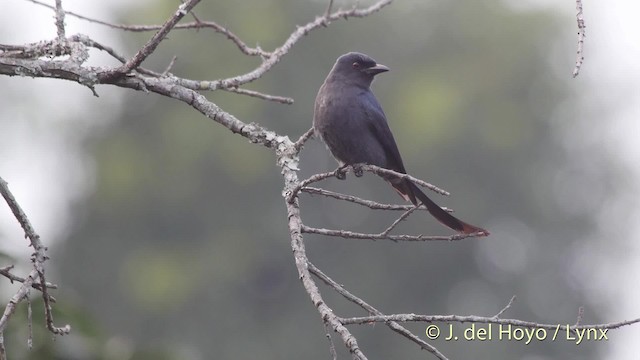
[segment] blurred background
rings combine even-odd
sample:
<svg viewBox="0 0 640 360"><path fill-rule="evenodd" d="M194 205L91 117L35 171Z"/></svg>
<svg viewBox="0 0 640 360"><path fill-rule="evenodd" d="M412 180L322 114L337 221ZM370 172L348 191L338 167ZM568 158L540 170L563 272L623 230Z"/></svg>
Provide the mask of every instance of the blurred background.
<svg viewBox="0 0 640 360"><path fill-rule="evenodd" d="M517 300L503 317L550 323L575 323L579 306L585 306L584 323L610 322L639 317L640 292L635 281L639 269L640 193L639 181L640 47L636 18L640 5L632 0L584 1L587 30L584 67L577 79L571 79L576 47L575 1L404 0L364 19L337 21L308 35L270 72L247 88L296 98L292 106L219 92L205 93L208 98L245 122L255 122L295 139L311 126L314 95L338 55L350 51L363 51L393 70L377 78L372 88L385 109L409 172L453 193L447 198L433 196L439 204L454 208L460 218L491 230L492 237L449 243L400 243L305 237L310 259L338 282L385 313L462 314L493 316L516 294ZM299 282L292 258L281 191L283 183L272 153L235 135L181 103L155 95L107 86L98 86L99 99L78 84L52 80L0 77L0 172L50 249L49 280L59 285L55 314L57 325L72 324L72 335L53 340L44 327L40 304L34 306L34 350L27 351L26 306L22 304L5 334L11 359L330 359L322 322ZM200 19L218 21L249 43L272 51L296 28L324 12L327 1L244 0L229 2L203 2L195 9ZM564 341L430 342L452 359L636 359L639 326L610 331L608 341L576 344ZM260 60L242 55L223 35L202 31L173 31L144 66L160 71L178 54L173 73L182 77L211 80L250 71ZM400 213L378 212L303 194L302 215L307 225L372 232L383 231ZM63 1L65 9L108 21L131 24L160 24L175 10L178 1ZM54 38L53 12L26 1L4 0L0 20L0 44L19 44ZM379 324L349 327L370 359L434 358ZM67 16L68 34L82 32L130 57L153 34L116 31ZM29 248L7 206L0 205L0 265L17 264L19 273L28 269ZM324 182L323 187L384 202L401 202L394 192L376 177ZM311 140L302 152L300 177L336 168L336 164L320 141ZM450 234L425 213L417 213L399 227L400 233ZM342 316L368 315L322 287L326 303ZM0 279L0 299L8 299L17 287ZM115 65L112 60L92 50L91 65ZM425 323L406 325L424 338ZM340 358L348 357L338 337L334 338ZM349 1L336 1L336 6L352 6Z"/></svg>

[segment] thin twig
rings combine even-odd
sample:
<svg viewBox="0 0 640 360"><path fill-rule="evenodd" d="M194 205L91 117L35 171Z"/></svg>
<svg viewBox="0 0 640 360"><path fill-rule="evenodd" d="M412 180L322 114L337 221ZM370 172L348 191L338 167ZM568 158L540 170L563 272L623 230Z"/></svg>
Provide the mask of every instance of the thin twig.
<svg viewBox="0 0 640 360"><path fill-rule="evenodd" d="M111 47L102 44L89 38L88 36L80 34L76 34L71 36L69 40L72 41L79 42L89 47L95 48L99 50L104 51L120 62L125 64L126 58L120 54Z"/></svg>
<svg viewBox="0 0 640 360"><path fill-rule="evenodd" d="M347 239L368 240L391 240L395 242L400 241L414 242L435 241L457 241L469 238L481 237L486 236L482 232L467 234L458 233L458 234L447 236L436 236L432 235L428 236L422 235L387 235L367 233L361 233L344 230L338 230L318 228L310 227L306 225L302 225L301 231L304 233L309 233L343 238Z"/></svg>
<svg viewBox="0 0 640 360"><path fill-rule="evenodd" d="M586 35L585 30L586 26L584 21L582 0L576 0L576 17L578 29L578 34L576 60L575 66L573 72L574 79L579 73L584 60L583 47Z"/></svg>
<svg viewBox="0 0 640 360"><path fill-rule="evenodd" d="M494 318L498 318L507 310L511 307L514 302L516 298L516 294L515 296L514 294L506 306L500 310L497 314L492 317Z"/></svg>
<svg viewBox="0 0 640 360"><path fill-rule="evenodd" d="M33 347L33 328L32 309L32 305L31 301L30 296L29 294L26 295L27 309L27 313L28 333L27 346L30 351Z"/></svg>
<svg viewBox="0 0 640 360"><path fill-rule="evenodd" d="M177 59L177 56L174 55L166 68L162 73L161 75L163 76L167 76L173 67Z"/></svg>
<svg viewBox="0 0 640 360"><path fill-rule="evenodd" d="M287 97L266 94L257 91L239 88L222 88L222 90L235 93L249 96L275 102L286 104L294 104L294 99Z"/></svg>
<svg viewBox="0 0 640 360"><path fill-rule="evenodd" d="M3 332L0 332L0 360L7 360L6 353L6 349L5 349Z"/></svg>
<svg viewBox="0 0 640 360"><path fill-rule="evenodd" d="M64 22L65 12L62 6L62 0L55 0L55 16L56 20L55 22L57 30L57 35L59 44L63 44L66 38L65 31L65 24Z"/></svg>
<svg viewBox="0 0 640 360"><path fill-rule="evenodd" d="M193 29L197 30L205 28L211 29L226 36L230 40L246 55L254 56L259 55L267 58L271 53L264 51L258 47L254 48L247 46L239 37L229 30L212 21L202 21L196 17L192 10L190 13L194 17L195 22L180 24L175 25L174 29L182 30L187 29ZM163 25L132 25L116 24L89 17L70 11L65 11L65 14L75 17L79 19L113 28L131 32L143 32L156 31L161 29ZM56 9L52 6L37 0L27 0L39 5L55 10Z"/></svg>
<svg viewBox="0 0 640 360"><path fill-rule="evenodd" d="M323 322L324 327L327 339L328 339L329 343L329 351L331 356L333 360L337 360L337 353L335 347L335 345L332 338L328 324L325 322Z"/></svg>
<svg viewBox="0 0 640 360"><path fill-rule="evenodd" d="M575 325L576 326L580 325L583 319L584 313L584 307L582 306L581 305L578 309L578 313Z"/></svg>
<svg viewBox="0 0 640 360"><path fill-rule="evenodd" d="M351 293L324 273L313 264L309 262L308 265L310 272L317 277L327 285L331 287L346 299L351 302L361 307L369 313L376 315L383 315L383 313ZM392 330L398 333L419 345L423 349L433 354L441 360L447 360L446 356L441 353L437 348L427 343L396 322L391 321L384 323Z"/></svg>
<svg viewBox="0 0 640 360"><path fill-rule="evenodd" d="M144 60L152 53L153 53L162 40L166 37L176 24L198 4L201 0L189 0L181 5L174 13L142 48L129 60L123 65L115 69L109 70L100 74L99 77L101 81L108 82L113 81L113 79L120 77L139 67Z"/></svg>
<svg viewBox="0 0 640 360"><path fill-rule="evenodd" d="M56 39L55 41L42 41L25 45L16 46L12 45L0 45L0 48L5 49L5 50L0 56L8 58L16 58L25 59L43 57L49 57L49 56L61 53L64 47L59 44Z"/></svg>
<svg viewBox="0 0 640 360"><path fill-rule="evenodd" d="M4 44L0 44L0 50L5 51L24 51L26 47L22 45L16 45Z"/></svg>
<svg viewBox="0 0 640 360"><path fill-rule="evenodd" d="M361 164L357 164L355 165L364 171L371 172L381 176L408 180L416 184L427 188L443 195L451 195L446 191L441 189L431 184L407 174L400 173L373 165ZM331 172L322 173L316 174L300 182L289 196L289 201L293 201L293 200L301 189L313 183L332 177L338 177L340 173L341 175L353 170L353 166L347 166L345 167L341 167Z"/></svg>
<svg viewBox="0 0 640 360"><path fill-rule="evenodd" d="M24 283L26 279L23 278L15 275L10 272L14 267L15 266L11 265L1 268L0 269L0 275L2 275L8 278L12 283L15 281L22 283ZM34 283L30 285L32 286L31 287L37 290L41 290L41 284L39 283ZM57 289L57 285L49 283L47 283L46 286L51 289ZM55 302L55 298L51 297L52 302Z"/></svg>
<svg viewBox="0 0 640 360"><path fill-rule="evenodd" d="M329 0L328 5L325 12L324 17L325 18L328 20L331 14L334 1L335 0Z"/></svg>
<svg viewBox="0 0 640 360"><path fill-rule="evenodd" d="M351 195L330 191L325 189L306 186L299 191L315 195L320 195L350 202L367 207L374 210L381 210L404 211L410 210L416 206L412 205L386 204L364 199ZM416 210L427 211L427 208L421 204ZM442 209L448 212L452 212L452 210L447 208Z"/></svg>
<svg viewBox="0 0 640 360"><path fill-rule="evenodd" d="M395 314L391 315L378 315L362 317L342 318L339 320L345 325L368 324L374 322L386 322L390 321L405 322L442 322L451 323L456 322L463 323L467 322L474 323L487 323L503 325L508 325L526 328L539 328L548 330L571 331L590 329L616 329L633 324L640 323L640 318L635 319L609 323L582 325L556 324L547 324L521 320L517 319L504 319L492 317L484 317L472 315L429 315L407 314Z"/></svg>
<svg viewBox="0 0 640 360"><path fill-rule="evenodd" d="M30 244L34 249L34 253L32 257L33 269L23 283L23 284L7 305L4 313L0 321L0 333L4 330L9 318L15 310L15 305L24 299L37 276L42 284L47 284L45 276L44 262L49 258L46 255L46 248L41 241L39 236L35 231L30 222L10 191L6 182L0 176L0 192L23 229L26 237L30 240ZM47 326L52 333L60 335L68 334L72 328L68 325L59 328L54 326L47 286L41 286L42 295L45 305L45 311Z"/></svg>
<svg viewBox="0 0 640 360"><path fill-rule="evenodd" d="M387 236L400 222L404 220L416 210L420 207L418 206L413 206L413 207L405 212L389 226L389 227L379 234L381 236Z"/></svg>
<svg viewBox="0 0 640 360"><path fill-rule="evenodd" d="M336 177L337 172L345 171L339 168L338 169L330 172L316 174L298 183L292 191L288 196L288 201L291 203L297 199L297 195L300 190L310 184L316 182L332 177ZM344 169L347 170L349 169Z"/></svg>
<svg viewBox="0 0 640 360"><path fill-rule="evenodd" d="M96 19L90 18L74 12L70 11L64 10L64 14L94 23L95 23L107 26L114 28L120 28L116 25L103 21ZM55 7L43 2L41 2L37 0L26 0L33 3L50 9L55 11L56 9ZM159 30L160 26L158 26Z"/></svg>
<svg viewBox="0 0 640 360"><path fill-rule="evenodd" d="M42 290L42 296L44 303L46 325L50 332L57 335L65 335L70 333L71 329L69 324L59 327L55 326L54 323L52 309L47 287L43 285ZM45 277L45 271L43 266L40 266L38 271L41 281L44 281Z"/></svg>
<svg viewBox="0 0 640 360"><path fill-rule="evenodd" d="M69 40L73 42L80 42L86 46L94 48L99 50L104 51L123 64L126 63L126 58L110 47L102 44L96 41L89 38L88 36L80 34L70 36ZM161 77L165 75L142 67L135 69L142 74L148 75L156 77Z"/></svg>
<svg viewBox="0 0 640 360"><path fill-rule="evenodd" d="M194 11L191 11L190 13L193 18L197 23L201 22L201 21L197 15L196 15ZM179 0L183 3L184 3L187 1L185 0Z"/></svg>
<svg viewBox="0 0 640 360"><path fill-rule="evenodd" d="M0 334L2 334L8 323L8 321L15 311L17 304L21 302L29 291L29 289L34 280L38 275L37 270L32 270L27 277L19 289L11 298L7 304L0 320Z"/></svg>
<svg viewBox="0 0 640 360"><path fill-rule="evenodd" d="M362 170L372 172L380 176L384 176L389 177L400 179L405 179L410 181L416 184L426 188L444 196L449 196L450 193L436 186L407 174L400 173L392 170L387 169L373 165L365 164L360 166Z"/></svg>
<svg viewBox="0 0 640 360"><path fill-rule="evenodd" d="M259 78L281 60L297 42L310 32L324 25L325 17L321 17L295 30L283 44L272 52L263 51L260 47L252 48L246 45L238 36L214 22L208 21L198 21L186 24L175 24L180 20L181 16L192 9L199 0L192 0L183 4L176 14L163 25L123 25L113 24L70 12L65 13L84 20L127 31L159 31L135 55L123 65L115 69L111 69L99 74L99 81L107 84L133 70L140 70L139 65L152 53L159 43L171 29L187 29L210 28L228 37L245 54L254 56L259 54L263 59L261 65L248 73L221 80L209 81L192 80L179 78L174 79L178 84L191 90L211 90L237 88L241 85L251 82ZM340 10L330 14L329 20L346 19L352 17L361 18L378 11L389 4L394 0L382 0L370 6L362 9L355 7L349 10ZM263 96L250 91L241 91L242 93L280 102L289 103L289 98L267 95ZM50 8L54 8L37 0L29 0L33 3Z"/></svg>
<svg viewBox="0 0 640 360"><path fill-rule="evenodd" d="M302 148L308 139L309 140L314 134L314 128L312 127L308 130L302 135L300 137L294 144L295 149L299 152Z"/></svg>
<svg viewBox="0 0 640 360"><path fill-rule="evenodd" d="M270 56L264 58L263 62L255 69L245 74L207 82L191 80L185 80L180 83L184 86L191 88L195 87L200 90L215 90L220 88L237 87L254 81L258 79L280 61L285 54L287 54L294 45L311 31L324 26L327 20L325 17L317 17L315 20L297 28L282 45L274 50ZM381 0L368 7L360 9L355 7L349 10L339 10L333 13L329 17L330 21L341 19L346 19L354 17L359 18L367 16L375 12L379 11L386 6L392 3L393 0Z"/></svg>
<svg viewBox="0 0 640 360"><path fill-rule="evenodd" d="M25 233L25 235L30 241L30 245L38 252L44 253L45 248L41 242L39 236L35 231L30 222L10 191L6 181L0 177L0 192L11 210L13 214L20 224ZM45 255L42 253L42 259L45 260Z"/></svg>

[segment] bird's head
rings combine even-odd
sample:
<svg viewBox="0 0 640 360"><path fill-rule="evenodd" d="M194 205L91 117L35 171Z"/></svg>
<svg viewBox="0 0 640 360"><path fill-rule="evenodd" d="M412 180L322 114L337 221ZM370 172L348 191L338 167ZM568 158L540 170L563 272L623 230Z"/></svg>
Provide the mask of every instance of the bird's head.
<svg viewBox="0 0 640 360"><path fill-rule="evenodd" d="M336 62L331 72L335 76L341 78L345 78L352 82L355 82L356 84L369 87L375 75L391 70L384 65L378 63L373 59L367 55L355 52L350 52L339 57Z"/></svg>

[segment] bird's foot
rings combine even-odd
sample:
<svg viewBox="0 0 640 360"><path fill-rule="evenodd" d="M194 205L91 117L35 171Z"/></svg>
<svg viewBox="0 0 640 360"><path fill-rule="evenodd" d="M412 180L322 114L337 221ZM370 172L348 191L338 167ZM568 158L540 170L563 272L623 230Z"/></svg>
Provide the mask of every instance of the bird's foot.
<svg viewBox="0 0 640 360"><path fill-rule="evenodd" d="M335 177L340 180L345 180L347 171L347 169L346 171L347 165L344 165L335 170Z"/></svg>
<svg viewBox="0 0 640 360"><path fill-rule="evenodd" d="M354 175L357 177L362 177L363 175L363 173L362 164L353 164L352 166L353 172L354 170Z"/></svg>

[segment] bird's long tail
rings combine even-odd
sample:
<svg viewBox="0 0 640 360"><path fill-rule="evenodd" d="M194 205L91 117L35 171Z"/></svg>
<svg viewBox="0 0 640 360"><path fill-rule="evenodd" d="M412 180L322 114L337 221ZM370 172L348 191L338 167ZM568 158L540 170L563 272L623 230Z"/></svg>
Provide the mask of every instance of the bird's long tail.
<svg viewBox="0 0 640 360"><path fill-rule="evenodd" d="M404 197L415 205L417 205L417 200L419 200L427 209L432 216L444 225L458 232L466 234L479 233L486 237L490 233L486 230L473 225L468 224L455 217L443 209L429 198L420 188L413 183L407 180L404 180L400 182L391 182L392 186Z"/></svg>

